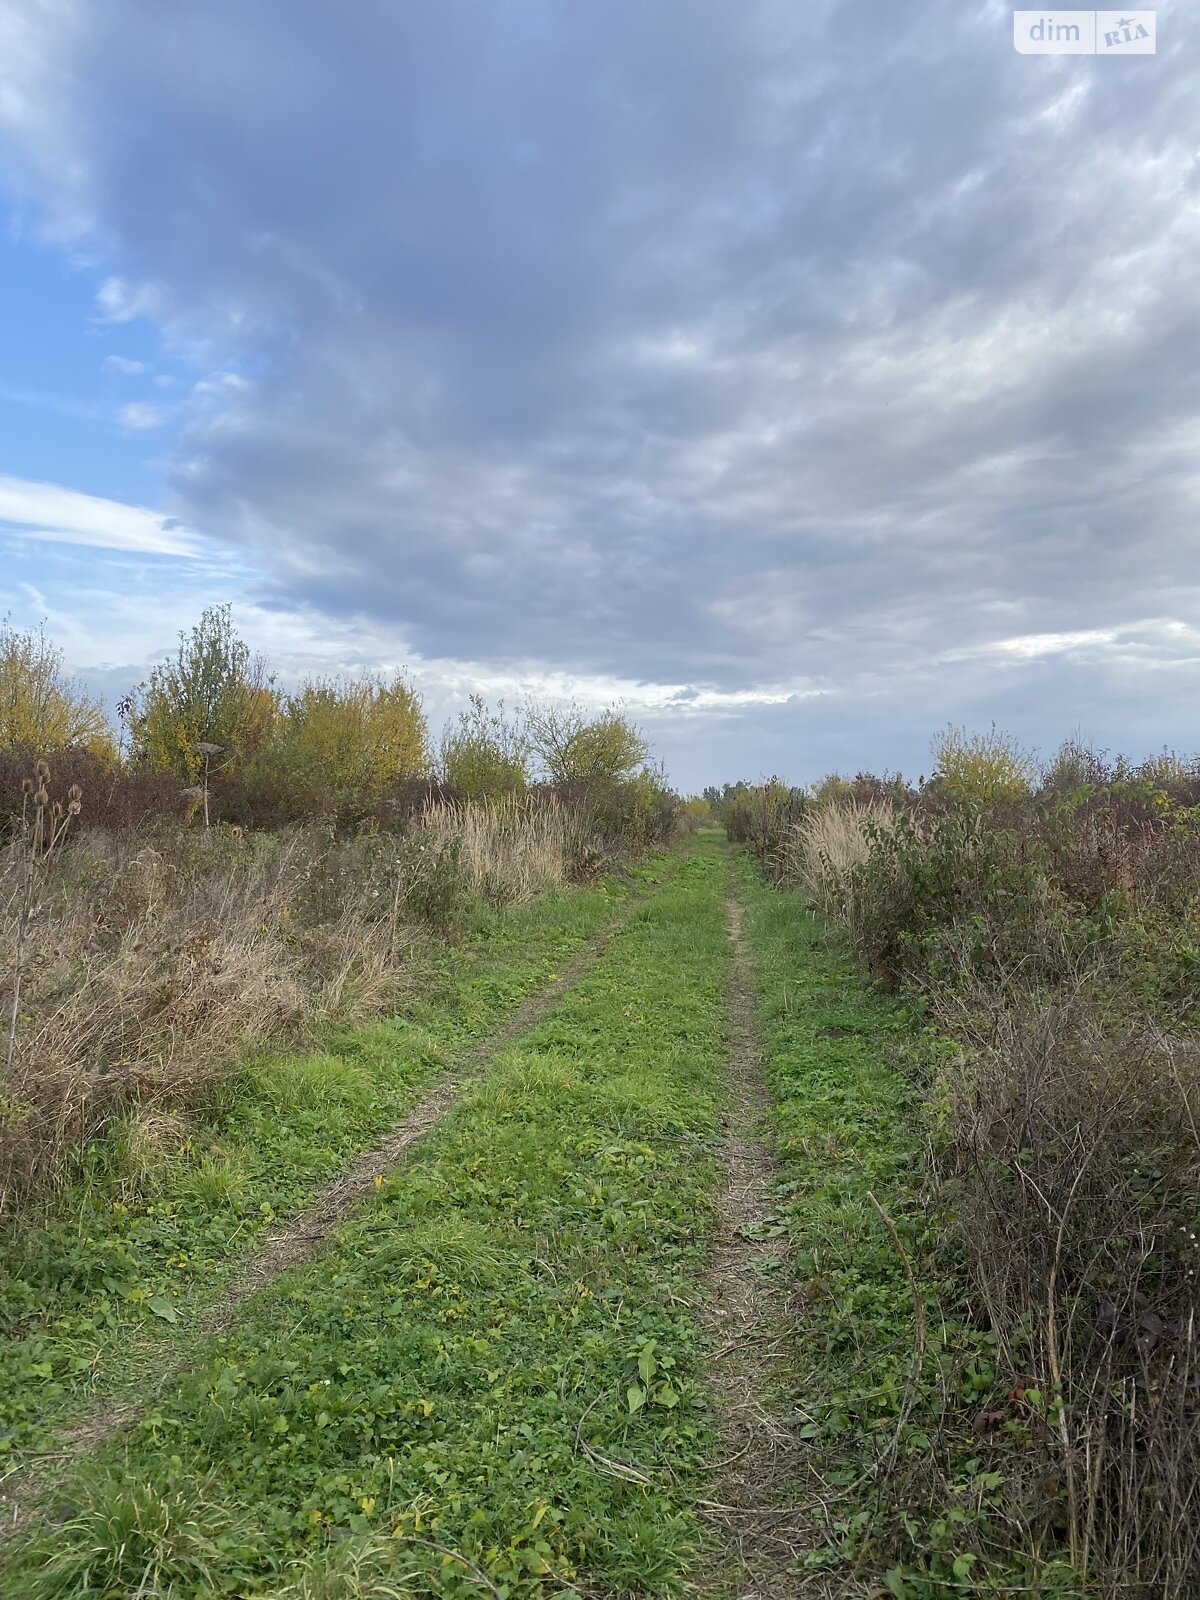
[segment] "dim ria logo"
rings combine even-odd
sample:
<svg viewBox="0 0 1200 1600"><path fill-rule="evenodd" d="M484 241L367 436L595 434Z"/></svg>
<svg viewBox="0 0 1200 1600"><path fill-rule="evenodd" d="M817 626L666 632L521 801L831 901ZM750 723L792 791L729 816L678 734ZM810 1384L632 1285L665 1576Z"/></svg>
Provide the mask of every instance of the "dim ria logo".
<svg viewBox="0 0 1200 1600"><path fill-rule="evenodd" d="M1057 11L1014 11L1014 46L1022 54L1107 55L1146 55L1156 53L1156 13L1152 11Z"/></svg>

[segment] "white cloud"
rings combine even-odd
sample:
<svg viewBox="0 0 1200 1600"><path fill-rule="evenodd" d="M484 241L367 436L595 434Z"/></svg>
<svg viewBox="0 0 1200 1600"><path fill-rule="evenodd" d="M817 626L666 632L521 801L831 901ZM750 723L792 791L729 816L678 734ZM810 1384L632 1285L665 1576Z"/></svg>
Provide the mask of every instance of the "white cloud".
<svg viewBox="0 0 1200 1600"><path fill-rule="evenodd" d="M105 359L104 366L106 370L130 376L144 373L147 369L147 363L117 354L111 354Z"/></svg>
<svg viewBox="0 0 1200 1600"><path fill-rule="evenodd" d="M130 402L121 407L118 414L121 426L128 431L139 431L150 430L160 427L165 419L165 414L162 408L146 402Z"/></svg>
<svg viewBox="0 0 1200 1600"><path fill-rule="evenodd" d="M0 475L0 533L3 537L69 543L112 550L184 557L194 557L200 550L195 536L161 513L55 485Z"/></svg>
<svg viewBox="0 0 1200 1600"><path fill-rule="evenodd" d="M96 303L100 321L117 324L128 322L142 316L153 316L161 311L161 297L151 284L132 284L120 276L110 276L102 282L96 296Z"/></svg>

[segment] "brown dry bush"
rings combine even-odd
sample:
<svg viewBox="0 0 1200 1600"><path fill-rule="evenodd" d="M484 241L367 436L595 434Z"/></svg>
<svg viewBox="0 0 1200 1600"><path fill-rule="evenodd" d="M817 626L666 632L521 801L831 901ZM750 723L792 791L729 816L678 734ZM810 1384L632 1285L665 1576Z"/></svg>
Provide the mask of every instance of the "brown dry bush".
<svg viewBox="0 0 1200 1600"><path fill-rule="evenodd" d="M959 1003L980 1043L948 1068L940 1085L946 1132L940 1176L958 1211L959 1232L1002 1357L1008 1391L975 1419L980 1434L1024 1448L1028 1526L1037 1543L1064 1544L1094 1593L1182 1596L1200 1592L1200 1372L1197 1321L1200 1256L1200 1041L1172 1036L1120 1013L1083 977L1052 992L966 992Z"/></svg>
<svg viewBox="0 0 1200 1600"><path fill-rule="evenodd" d="M22 993L16 1057L0 1108L0 1198L53 1180L66 1154L86 1142L132 1105L185 1106L205 1080L226 1070L241 1050L272 1039L298 1036L325 1019L362 1017L386 1009L405 990L406 921L430 875L427 855L405 839L336 842L316 828L276 837L241 835L235 830L184 831L164 825L151 835L87 833L43 875ZM22 846L14 842L0 864L0 948L12 948ZM13 972L0 968L0 1003L11 1003Z"/></svg>
<svg viewBox="0 0 1200 1600"><path fill-rule="evenodd" d="M1174 792L1158 786L1148 766L1100 781L1076 761L1038 794L967 806L931 785L837 869L831 847L813 865L798 834L796 870L822 905L838 914L873 974L902 993L959 1053L940 1074L933 1097L935 1189L948 1205L981 1313L999 1346L997 1389L974 1420L982 1452L994 1447L1015 1486L1013 1536L1030 1559L1065 1550L1089 1594L1152 1597L1200 1594L1200 1379L1196 1333L1200 1211L1200 1041L1195 1034L1200 968L1200 824L1184 763L1169 766Z"/></svg>

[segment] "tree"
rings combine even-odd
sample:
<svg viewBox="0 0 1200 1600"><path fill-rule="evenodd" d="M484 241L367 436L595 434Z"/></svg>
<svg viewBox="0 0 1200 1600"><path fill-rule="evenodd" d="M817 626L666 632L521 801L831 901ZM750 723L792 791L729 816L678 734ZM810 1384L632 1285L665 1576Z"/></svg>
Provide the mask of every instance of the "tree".
<svg viewBox="0 0 1200 1600"><path fill-rule="evenodd" d="M528 736L518 721L507 714L502 700L494 712L488 710L481 695L471 694L469 708L460 712L457 721L447 725L441 743L441 764L445 781L472 800L521 792L528 782L531 749Z"/></svg>
<svg viewBox="0 0 1200 1600"><path fill-rule="evenodd" d="M430 767L426 723L419 696L401 676L389 681L374 677L309 679L285 702L278 736L271 756L301 812L334 815L352 810L370 810L377 806L391 782L426 775Z"/></svg>
<svg viewBox="0 0 1200 1600"><path fill-rule="evenodd" d="M47 638L43 628L22 632L14 629L7 617L0 621L0 747L27 747L40 754L70 747L82 748L107 759L115 759L116 751L112 730L102 704L90 697L82 685L65 671L63 652Z"/></svg>
<svg viewBox="0 0 1200 1600"><path fill-rule="evenodd" d="M136 752L154 768L171 772L185 785L195 785L207 762L201 745L218 746L224 766L263 746L271 734L278 708L272 680L261 657L256 657L236 632L228 605L206 609L190 633L181 632L175 658L157 667L127 701L128 721Z"/></svg>
<svg viewBox="0 0 1200 1600"><path fill-rule="evenodd" d="M540 704L531 700L526 706L525 725L532 752L539 758L549 779L556 782L584 782L598 779L629 780L641 771L649 757L649 745L640 730L618 708L610 708L590 720L577 704Z"/></svg>
<svg viewBox="0 0 1200 1600"><path fill-rule="evenodd" d="M1029 793L1037 770L1033 757L1021 747L1013 737L997 729L994 723L988 733L968 735L965 729L950 725L934 740L933 749L937 764L935 777L953 798L968 805L986 806L993 803L1020 800Z"/></svg>

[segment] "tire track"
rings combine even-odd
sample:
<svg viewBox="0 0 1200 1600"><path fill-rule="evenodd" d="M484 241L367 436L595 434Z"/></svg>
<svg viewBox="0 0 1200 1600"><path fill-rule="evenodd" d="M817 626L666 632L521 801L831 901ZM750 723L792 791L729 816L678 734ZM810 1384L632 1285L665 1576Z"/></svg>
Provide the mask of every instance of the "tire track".
<svg viewBox="0 0 1200 1600"><path fill-rule="evenodd" d="M674 875L673 871L631 898L610 925L554 980L525 999L506 1021L441 1074L412 1110L375 1145L358 1156L347 1171L323 1187L310 1204L273 1235L242 1264L214 1302L192 1327L189 1346L230 1329L242 1303L292 1267L313 1258L358 1202L374 1192L377 1179L397 1169L409 1151L451 1110L468 1086L479 1079L504 1048L540 1023L569 991L581 981L646 902L655 896ZM184 1368L186 1358L170 1363L154 1386L132 1403L102 1405L63 1431L63 1448L48 1454L56 1477L72 1460L104 1445L125 1427L138 1420ZM39 1492L48 1485L50 1473L30 1466L0 1485L0 1522L9 1536L21 1531L35 1516Z"/></svg>
<svg viewBox="0 0 1200 1600"><path fill-rule="evenodd" d="M710 1367L722 1456L714 1470L711 1499L698 1501L698 1509L720 1532L725 1559L714 1572L697 1575L698 1593L742 1600L787 1600L801 1593L801 1577L793 1570L797 1554L806 1544L804 1510L788 1502L800 1445L790 1418L771 1407L771 1391L782 1383L792 1354L791 1330L800 1311L789 1267L788 1235L764 1225L773 1214L779 1173L758 1130L772 1102L762 1078L762 1049L741 907L731 887L725 904L732 955L727 1003L730 1022L728 1097L722 1118L724 1183L709 1261L703 1277L699 1318L715 1347Z"/></svg>

